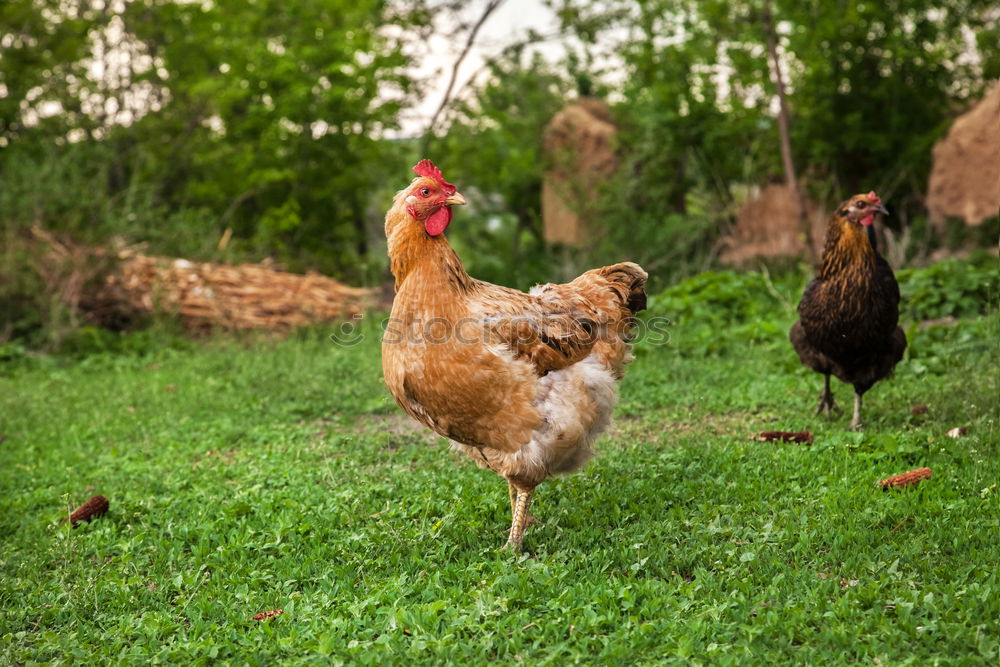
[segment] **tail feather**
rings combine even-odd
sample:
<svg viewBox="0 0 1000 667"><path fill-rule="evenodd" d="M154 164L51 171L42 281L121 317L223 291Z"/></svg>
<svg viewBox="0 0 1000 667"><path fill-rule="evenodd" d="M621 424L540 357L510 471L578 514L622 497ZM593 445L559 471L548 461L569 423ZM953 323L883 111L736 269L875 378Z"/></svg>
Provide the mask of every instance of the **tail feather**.
<svg viewBox="0 0 1000 667"><path fill-rule="evenodd" d="M647 296L642 286L631 289L626 305L633 314L635 314L647 308Z"/></svg>
<svg viewBox="0 0 1000 667"><path fill-rule="evenodd" d="M647 297L644 287L649 275L638 265L631 262L624 262L601 268L601 272L610 282L623 286L626 290L623 295L624 304L633 315L647 308Z"/></svg>

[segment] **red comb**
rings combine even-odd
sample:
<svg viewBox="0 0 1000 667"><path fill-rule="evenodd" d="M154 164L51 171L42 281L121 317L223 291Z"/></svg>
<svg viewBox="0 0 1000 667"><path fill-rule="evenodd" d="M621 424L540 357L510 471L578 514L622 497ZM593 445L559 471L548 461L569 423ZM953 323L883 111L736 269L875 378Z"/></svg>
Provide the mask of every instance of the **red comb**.
<svg viewBox="0 0 1000 667"><path fill-rule="evenodd" d="M880 204L882 199L878 196L873 189L867 195L870 202L874 204Z"/></svg>
<svg viewBox="0 0 1000 667"><path fill-rule="evenodd" d="M434 179L446 189L456 190L455 186L444 180L441 170L429 159L422 159L412 169L417 175Z"/></svg>

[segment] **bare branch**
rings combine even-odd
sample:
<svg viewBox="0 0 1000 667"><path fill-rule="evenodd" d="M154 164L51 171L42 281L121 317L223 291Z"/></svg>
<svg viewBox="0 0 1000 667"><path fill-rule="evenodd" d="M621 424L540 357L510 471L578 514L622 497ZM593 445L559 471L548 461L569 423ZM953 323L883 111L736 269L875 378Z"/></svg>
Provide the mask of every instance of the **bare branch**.
<svg viewBox="0 0 1000 667"><path fill-rule="evenodd" d="M433 134L433 130L440 115L450 102L460 66L472 48L479 30L488 18L506 0L489 0L478 20L471 29L464 47L453 65L450 79L442 100L439 106L432 116L424 133L421 153L426 154Z"/></svg>

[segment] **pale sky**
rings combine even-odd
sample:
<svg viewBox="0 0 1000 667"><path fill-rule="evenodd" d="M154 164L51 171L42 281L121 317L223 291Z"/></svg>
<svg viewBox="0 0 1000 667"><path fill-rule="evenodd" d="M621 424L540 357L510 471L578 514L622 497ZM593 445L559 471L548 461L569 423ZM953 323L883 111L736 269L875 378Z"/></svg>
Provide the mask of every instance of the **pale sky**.
<svg viewBox="0 0 1000 667"><path fill-rule="evenodd" d="M558 21L554 13L543 4L542 0L506 0L487 20L480 29L473 47L460 68L454 91L458 91L475 74L481 70L485 59L497 54L507 45L525 36L530 28L541 34L552 34L558 27ZM466 30L457 32L451 40L440 36L431 40L416 72L419 77L428 76L436 83L424 98L416 107L406 110L402 119L402 136L412 136L422 133L441 101L449 80L453 63L465 45L468 34ZM546 56L556 60L562 53L563 49L557 42L541 43L535 48ZM480 17L484 2L468 2L468 10L465 15L466 21L471 24Z"/></svg>

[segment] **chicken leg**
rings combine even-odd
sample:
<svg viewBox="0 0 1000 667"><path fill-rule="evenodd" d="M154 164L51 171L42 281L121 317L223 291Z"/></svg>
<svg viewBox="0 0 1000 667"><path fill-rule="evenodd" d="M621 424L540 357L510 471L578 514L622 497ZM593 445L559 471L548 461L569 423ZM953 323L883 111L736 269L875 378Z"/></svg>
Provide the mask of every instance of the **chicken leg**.
<svg viewBox="0 0 1000 667"><path fill-rule="evenodd" d="M854 405L852 421L849 427L850 430L860 430L862 426L861 419L862 394L855 392Z"/></svg>
<svg viewBox="0 0 1000 667"><path fill-rule="evenodd" d="M508 481L510 501L512 516L515 510L517 494L518 492L516 487L512 483ZM529 527L536 524L541 524L541 521L528 512L526 521L525 522L525 528Z"/></svg>
<svg viewBox="0 0 1000 667"><path fill-rule="evenodd" d="M530 515L528 511L533 495L533 490L516 489L513 485L510 485L512 497L512 522L508 539L503 549L508 549L514 553L520 552L525 528L528 524Z"/></svg>
<svg viewBox="0 0 1000 667"><path fill-rule="evenodd" d="M830 386L830 374L825 374L825 384L823 392L821 394L817 411L817 415L821 414L829 416L831 414L839 414L843 411L836 405Z"/></svg>

